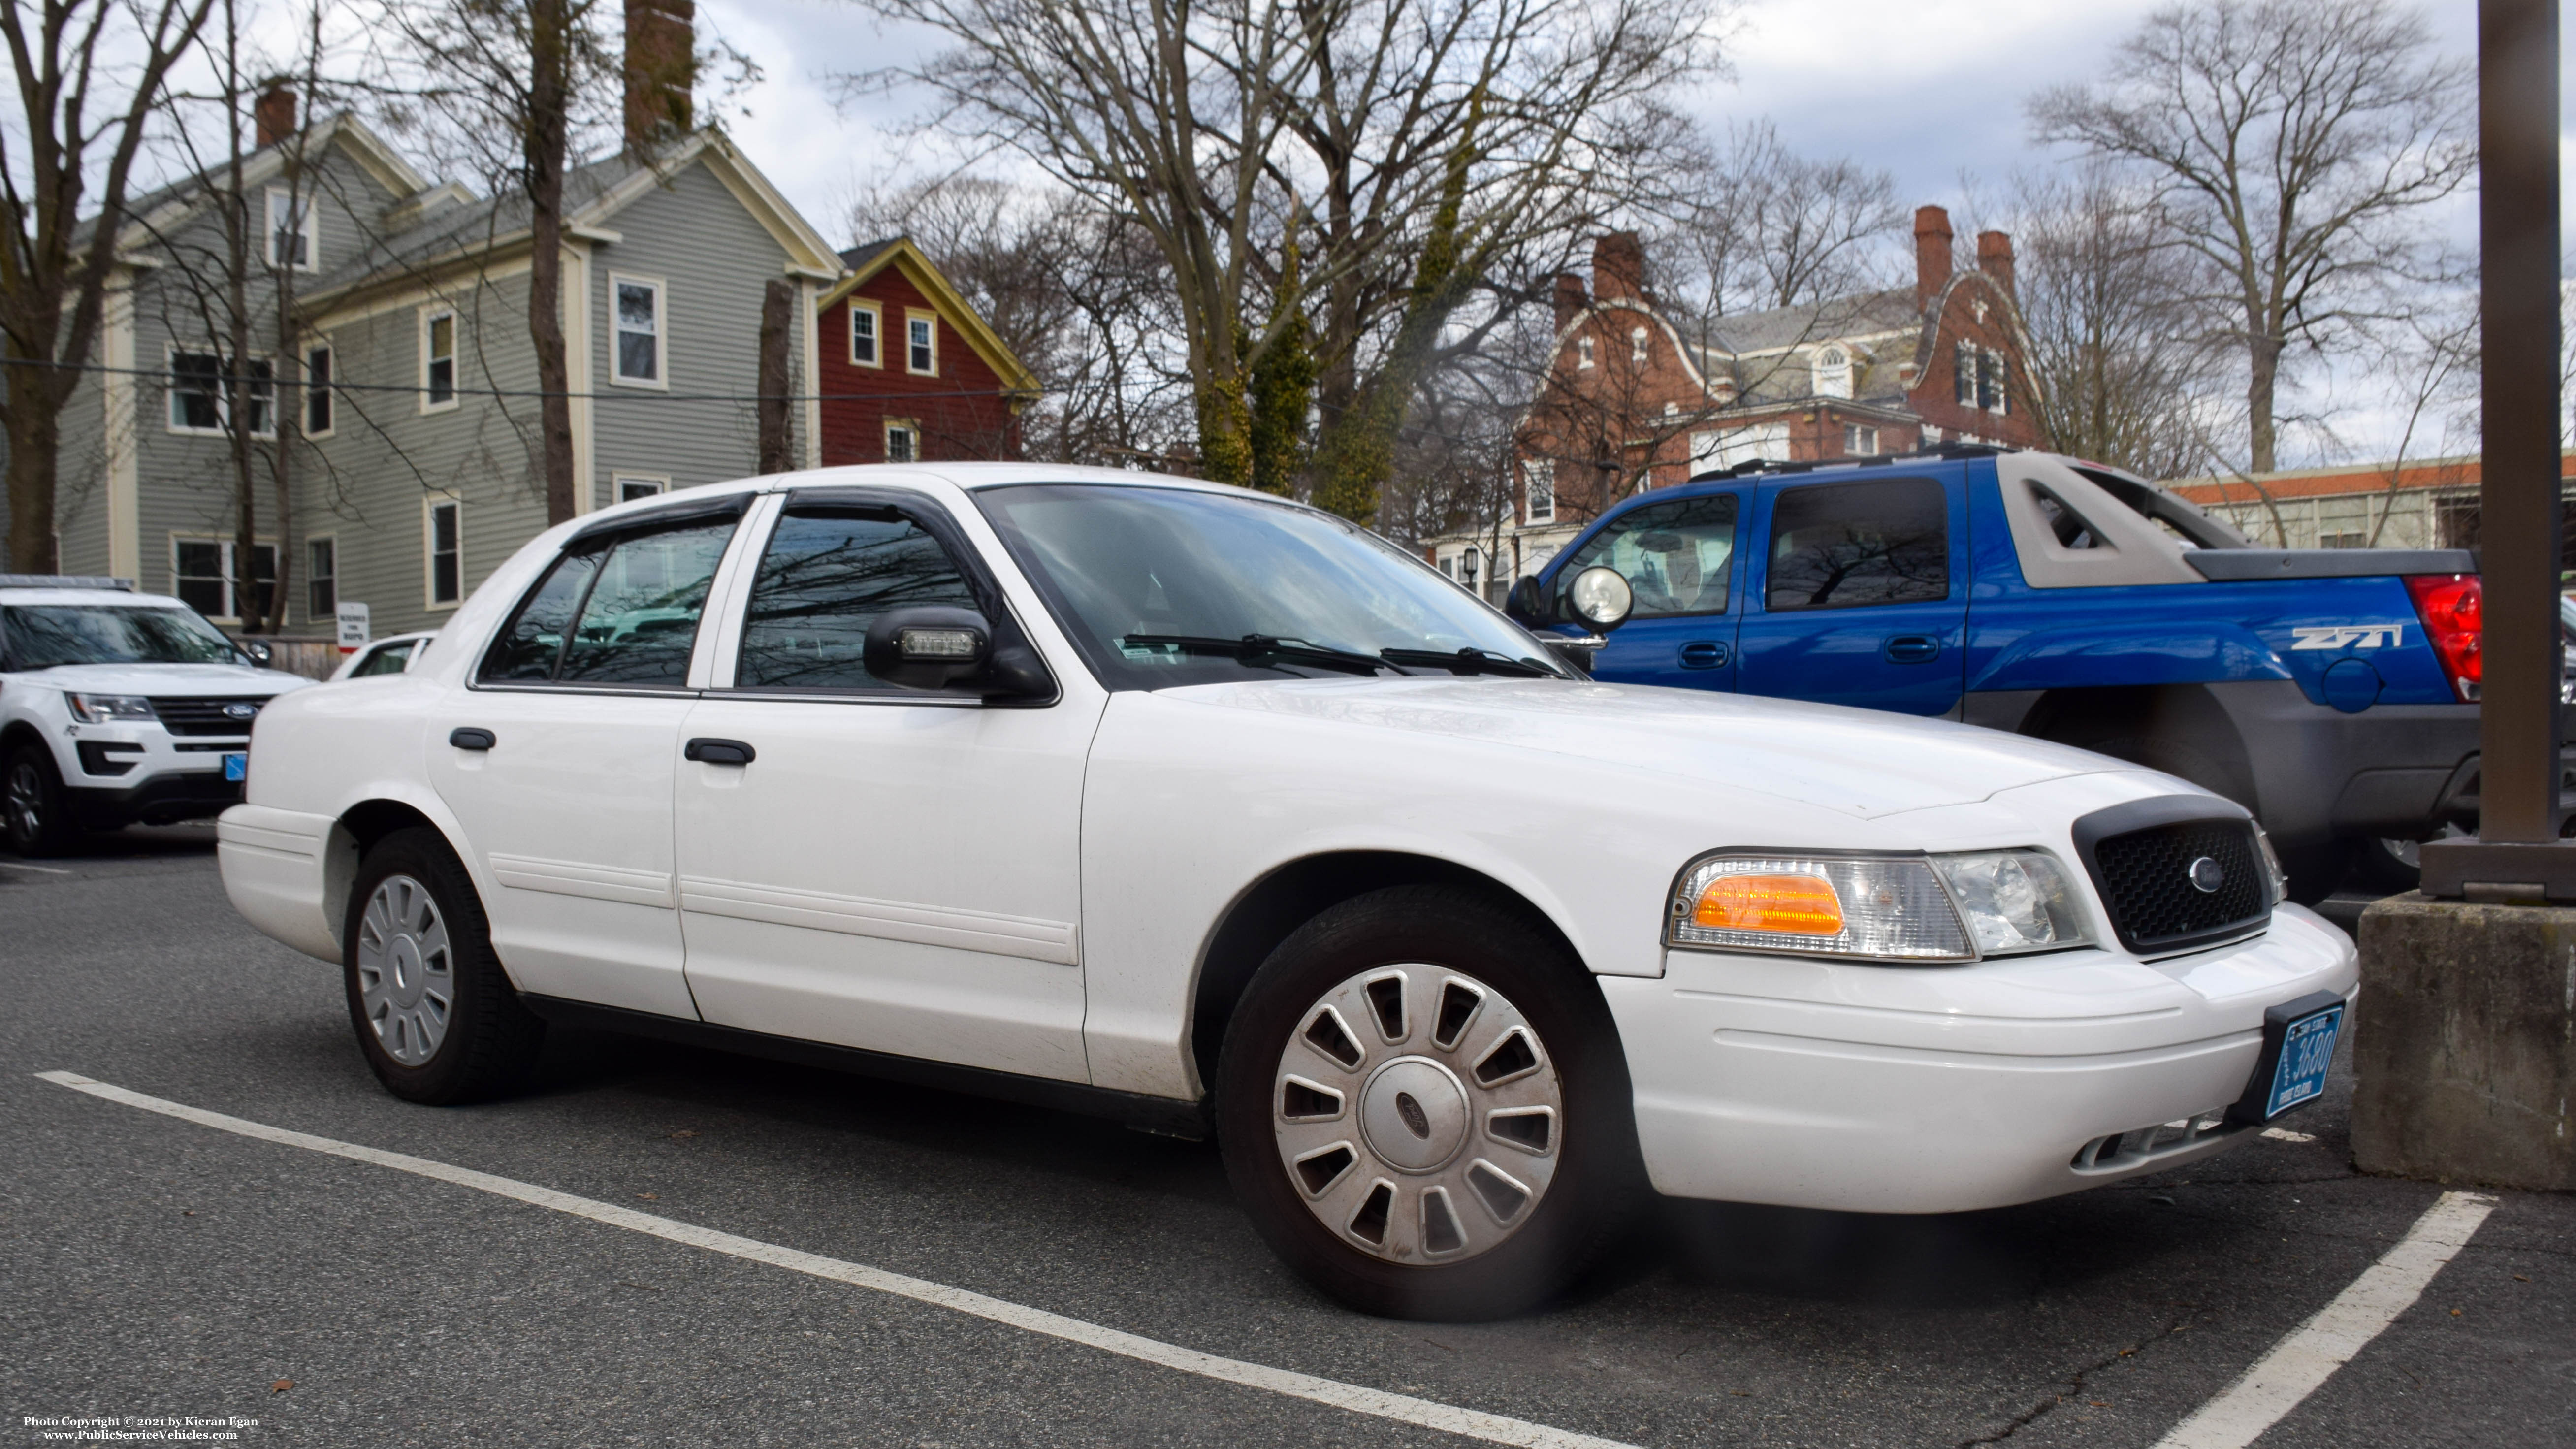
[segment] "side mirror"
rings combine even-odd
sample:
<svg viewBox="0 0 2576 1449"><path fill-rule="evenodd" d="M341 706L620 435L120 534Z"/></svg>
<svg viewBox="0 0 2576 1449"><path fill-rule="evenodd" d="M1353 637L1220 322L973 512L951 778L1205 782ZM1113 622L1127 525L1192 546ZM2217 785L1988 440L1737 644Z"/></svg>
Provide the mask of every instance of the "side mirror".
<svg viewBox="0 0 2576 1449"><path fill-rule="evenodd" d="M870 625L863 642L863 662L873 676L902 687L923 690L945 689L982 671L990 662L993 648L991 627L977 611L948 607L924 606L890 610Z"/></svg>
<svg viewBox="0 0 2576 1449"><path fill-rule="evenodd" d="M1627 580L1613 568L1595 565L1576 573L1567 590L1567 602L1578 620L1598 632L1606 633L1624 623L1632 611L1634 603L1633 591Z"/></svg>
<svg viewBox="0 0 2576 1449"><path fill-rule="evenodd" d="M1535 575L1526 575L1514 583L1507 597L1504 610L1508 617L1525 626L1535 628L1552 622L1539 578Z"/></svg>
<svg viewBox="0 0 2576 1449"><path fill-rule="evenodd" d="M239 641L236 647L256 665L266 667L272 663L274 656L273 648L267 643L255 640Z"/></svg>

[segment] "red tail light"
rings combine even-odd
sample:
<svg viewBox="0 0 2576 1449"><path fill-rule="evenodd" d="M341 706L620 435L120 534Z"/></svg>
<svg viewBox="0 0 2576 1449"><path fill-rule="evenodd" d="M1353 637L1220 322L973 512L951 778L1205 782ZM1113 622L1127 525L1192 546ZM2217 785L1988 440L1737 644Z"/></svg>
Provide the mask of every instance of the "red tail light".
<svg viewBox="0 0 2576 1449"><path fill-rule="evenodd" d="M2476 574L2404 576L2404 580L2431 643L2460 701L2475 702L2480 698L2482 675L2482 583Z"/></svg>

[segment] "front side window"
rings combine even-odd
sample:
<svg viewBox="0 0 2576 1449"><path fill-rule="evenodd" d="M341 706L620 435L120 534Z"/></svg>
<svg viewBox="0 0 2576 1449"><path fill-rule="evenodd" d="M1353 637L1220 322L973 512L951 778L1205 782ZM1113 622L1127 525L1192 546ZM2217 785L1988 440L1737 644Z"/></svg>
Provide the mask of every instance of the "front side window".
<svg viewBox="0 0 2576 1449"><path fill-rule="evenodd" d="M677 687L683 685L709 586L737 522L730 518L592 541L558 560L489 649L478 676L485 682L545 682L642 687Z"/></svg>
<svg viewBox="0 0 2576 1449"><path fill-rule="evenodd" d="M315 622L335 619L337 610L336 587L336 540L332 538L308 539L308 619Z"/></svg>
<svg viewBox="0 0 2576 1449"><path fill-rule="evenodd" d="M1938 601L1950 593L1947 497L1939 483L1929 479L1888 479L1784 489L1774 503L1764 607L1773 612Z"/></svg>
<svg viewBox="0 0 2576 1449"><path fill-rule="evenodd" d="M452 406L456 404L456 316L451 310L426 314L422 334L422 378L424 410Z"/></svg>
<svg viewBox="0 0 2576 1449"><path fill-rule="evenodd" d="M333 351L329 346L315 346L307 350L305 362L306 408L304 431L308 437L328 436L334 428Z"/></svg>
<svg viewBox="0 0 2576 1449"><path fill-rule="evenodd" d="M182 609L86 605L20 605L4 610L6 629L0 652L12 670L35 670L66 665L138 663L237 663L240 659L230 642L195 614Z"/></svg>
<svg viewBox="0 0 2576 1449"><path fill-rule="evenodd" d="M267 223L265 260L270 267L312 270L316 265L315 229L312 204L309 198L298 198L290 189L274 188L266 192Z"/></svg>
<svg viewBox="0 0 2576 1449"><path fill-rule="evenodd" d="M798 506L777 523L755 579L743 629L736 684L740 688L863 690L889 688L866 670L862 655L866 631L880 615L892 609L920 606L979 607L967 579L939 541L897 508L854 506Z"/></svg>
<svg viewBox="0 0 2576 1449"><path fill-rule="evenodd" d="M433 607L451 605L461 601L461 503L452 501L430 503L427 513L426 545L427 601Z"/></svg>
<svg viewBox="0 0 2576 1449"><path fill-rule="evenodd" d="M622 383L661 384L664 376L663 359L662 288L659 283L619 278L614 280L615 379Z"/></svg>
<svg viewBox="0 0 2576 1449"><path fill-rule="evenodd" d="M1553 523L1555 515L1552 460L1536 459L1523 464L1527 503L1527 521L1532 524Z"/></svg>
<svg viewBox="0 0 2576 1449"><path fill-rule="evenodd" d="M1610 566L1630 582L1634 597L1632 617L1645 618L1726 612L1730 593L1729 576L1734 551L1739 501L1733 493L1645 505L1616 516L1555 575L1561 588L1586 567Z"/></svg>
<svg viewBox="0 0 2576 1449"><path fill-rule="evenodd" d="M850 360L856 366L881 367L881 314L878 305L872 302L854 302L849 306Z"/></svg>
<svg viewBox="0 0 2576 1449"><path fill-rule="evenodd" d="M264 616L275 576L276 550L273 544L254 544L249 557L249 577L243 577L238 567L241 560L237 544L232 541L176 539L173 546L173 594L208 618L233 619L244 617L244 606Z"/></svg>
<svg viewBox="0 0 2576 1449"><path fill-rule="evenodd" d="M973 496L1097 676L1112 688L1143 689L1265 678L1455 672L1434 660L1468 655L1503 672L1555 675L1561 671L1530 636L1441 577L1438 571L1358 526L1318 511L1246 493L1128 485L1030 484L979 489Z"/></svg>
<svg viewBox="0 0 2576 1449"><path fill-rule="evenodd" d="M909 352L907 369L916 374L933 375L937 371L935 318L915 314L907 319Z"/></svg>

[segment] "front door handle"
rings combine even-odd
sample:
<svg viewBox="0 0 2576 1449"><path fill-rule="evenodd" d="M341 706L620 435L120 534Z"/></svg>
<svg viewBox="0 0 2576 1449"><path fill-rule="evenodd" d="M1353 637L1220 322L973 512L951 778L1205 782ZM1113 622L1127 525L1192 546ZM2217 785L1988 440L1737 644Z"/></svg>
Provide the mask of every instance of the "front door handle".
<svg viewBox="0 0 2576 1449"><path fill-rule="evenodd" d="M1932 636L1909 635L1890 637L1882 645L1882 655L1889 663L1902 664L1926 663L1937 659L1941 652L1940 640Z"/></svg>
<svg viewBox="0 0 2576 1449"><path fill-rule="evenodd" d="M496 737L492 731L476 727L460 727L452 730L447 742L454 748L479 752L492 750L496 743Z"/></svg>
<svg viewBox="0 0 2576 1449"><path fill-rule="evenodd" d="M1680 667L1687 669L1713 669L1725 667L1731 657L1731 650L1724 641L1693 641L1681 645L1678 656Z"/></svg>
<svg viewBox="0 0 2576 1449"><path fill-rule="evenodd" d="M756 759L756 752L750 744L734 740L715 738L692 738L685 746L684 757L689 760L713 764L738 766L747 765Z"/></svg>

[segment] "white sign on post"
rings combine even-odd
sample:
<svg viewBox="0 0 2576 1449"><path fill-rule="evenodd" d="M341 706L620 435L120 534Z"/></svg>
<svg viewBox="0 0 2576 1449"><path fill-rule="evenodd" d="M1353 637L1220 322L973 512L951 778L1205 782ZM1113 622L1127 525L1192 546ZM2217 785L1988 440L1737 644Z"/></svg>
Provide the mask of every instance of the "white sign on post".
<svg viewBox="0 0 2576 1449"><path fill-rule="evenodd" d="M345 654L355 652L370 642L370 606L361 602L340 602L336 610L337 640L339 651Z"/></svg>

